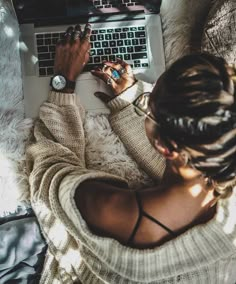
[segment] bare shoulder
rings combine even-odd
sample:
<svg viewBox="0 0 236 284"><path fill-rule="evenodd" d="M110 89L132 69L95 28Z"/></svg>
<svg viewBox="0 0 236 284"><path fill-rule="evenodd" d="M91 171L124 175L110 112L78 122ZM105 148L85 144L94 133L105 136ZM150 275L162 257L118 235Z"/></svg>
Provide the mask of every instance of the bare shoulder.
<svg viewBox="0 0 236 284"><path fill-rule="evenodd" d="M122 243L126 243L132 231L136 221L138 212L134 193L127 189L124 184L116 184L104 181L89 180L82 183L78 189L76 190L75 199L76 204L81 214L92 231L99 235L113 237Z"/></svg>

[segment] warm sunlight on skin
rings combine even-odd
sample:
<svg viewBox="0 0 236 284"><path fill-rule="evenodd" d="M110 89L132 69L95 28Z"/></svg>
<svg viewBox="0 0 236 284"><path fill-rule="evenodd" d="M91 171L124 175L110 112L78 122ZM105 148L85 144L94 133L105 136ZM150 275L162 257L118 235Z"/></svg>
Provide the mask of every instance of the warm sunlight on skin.
<svg viewBox="0 0 236 284"><path fill-rule="evenodd" d="M202 191L202 186L199 184L197 184L189 188L189 191L192 196L195 197L199 196L199 195Z"/></svg>

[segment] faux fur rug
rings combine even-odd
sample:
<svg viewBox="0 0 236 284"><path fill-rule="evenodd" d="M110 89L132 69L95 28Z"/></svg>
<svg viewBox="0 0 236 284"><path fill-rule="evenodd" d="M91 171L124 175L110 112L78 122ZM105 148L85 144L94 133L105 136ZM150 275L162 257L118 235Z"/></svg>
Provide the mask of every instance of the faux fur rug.
<svg viewBox="0 0 236 284"><path fill-rule="evenodd" d="M24 118L24 112L21 73L19 51L21 45L18 40L19 36L19 28L13 11L9 1L5 0L0 0L0 132L0 216L9 212L15 211L21 201L29 201L29 194L27 180L24 170L25 154L25 146L32 124L32 120ZM151 184L152 182L149 178L128 155L125 148L118 138L111 129L106 115L99 115L87 114L85 129L87 142L86 154L89 167L103 170L117 174L126 178L132 187L141 186L145 184ZM191 48L192 33L197 26L200 31L201 24L207 13L210 0L180 0L176 1L170 0L163 0L161 11L163 24L165 52L167 66L179 57L190 52Z"/></svg>

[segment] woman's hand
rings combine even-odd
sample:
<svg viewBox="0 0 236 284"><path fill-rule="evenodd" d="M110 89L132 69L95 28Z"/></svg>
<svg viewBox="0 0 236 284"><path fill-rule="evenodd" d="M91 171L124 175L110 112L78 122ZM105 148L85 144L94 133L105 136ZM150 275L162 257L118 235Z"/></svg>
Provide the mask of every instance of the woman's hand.
<svg viewBox="0 0 236 284"><path fill-rule="evenodd" d="M91 29L91 25L87 24L83 32L81 29L81 25L76 25L74 29L74 27L70 27L67 29L63 39L57 43L56 52L54 67L54 74L60 74L64 76L71 81L75 81L77 77L81 72L87 63L89 59L89 52L91 47L90 42Z"/></svg>
<svg viewBox="0 0 236 284"><path fill-rule="evenodd" d="M118 58L117 58L116 62L104 62L104 63L102 68L95 68L97 69L91 71L92 74L97 77L103 80L106 84L110 86L114 94L114 96L110 96L102 93L95 93L95 95L99 96L99 98L105 102L109 101L120 94L133 85L136 81L131 66L122 60Z"/></svg>

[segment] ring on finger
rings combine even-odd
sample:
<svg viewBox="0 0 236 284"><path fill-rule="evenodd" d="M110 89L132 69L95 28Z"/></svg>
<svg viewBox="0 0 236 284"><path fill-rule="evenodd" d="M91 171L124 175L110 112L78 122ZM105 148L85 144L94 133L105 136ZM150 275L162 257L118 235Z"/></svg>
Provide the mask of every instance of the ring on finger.
<svg viewBox="0 0 236 284"><path fill-rule="evenodd" d="M109 77L107 80L106 84L108 85L112 85L112 78Z"/></svg>
<svg viewBox="0 0 236 284"><path fill-rule="evenodd" d="M102 70L102 72L106 73L105 72L108 66L105 64L104 64Z"/></svg>
<svg viewBox="0 0 236 284"><path fill-rule="evenodd" d="M76 39L80 38L81 34L81 31L77 30L75 30L74 35L74 40L78 40Z"/></svg>
<svg viewBox="0 0 236 284"><path fill-rule="evenodd" d="M119 73L116 69L112 69L111 75L114 80L117 80L121 78L120 74Z"/></svg>
<svg viewBox="0 0 236 284"><path fill-rule="evenodd" d="M126 73L126 69L123 67L118 70L118 72L121 74L119 75L124 75L122 74Z"/></svg>

